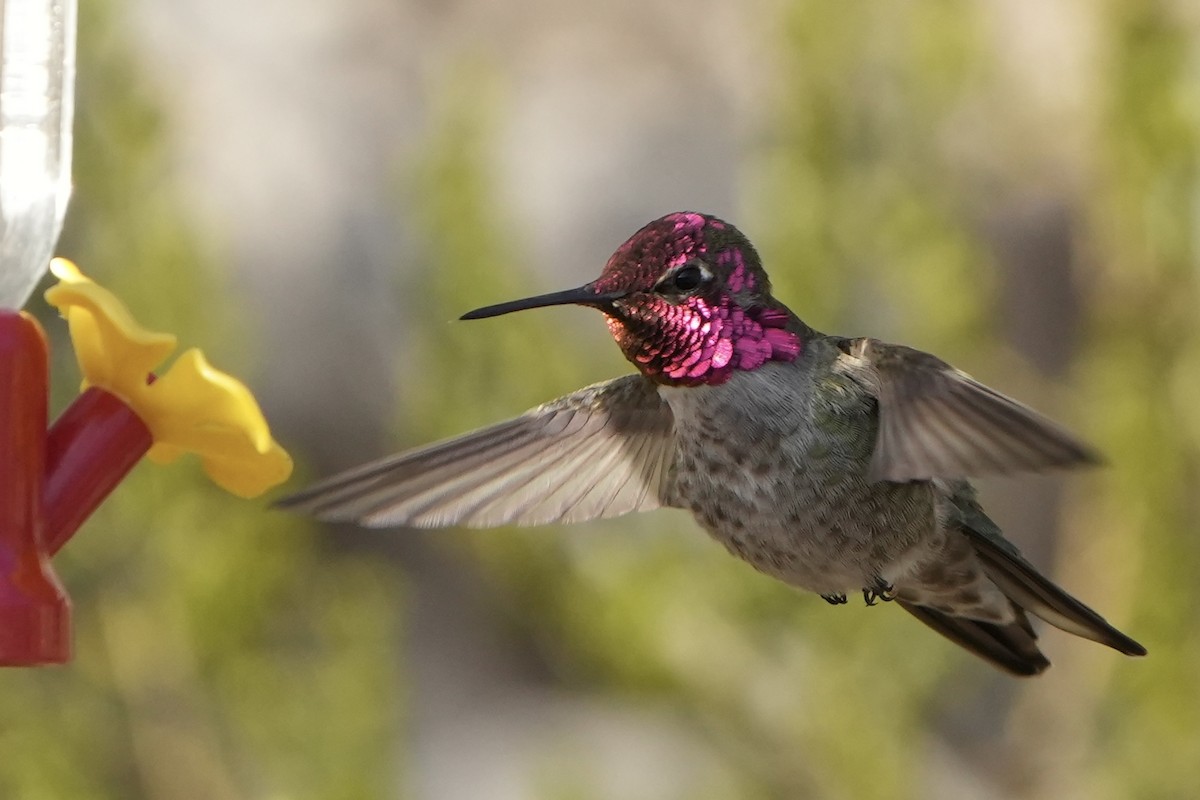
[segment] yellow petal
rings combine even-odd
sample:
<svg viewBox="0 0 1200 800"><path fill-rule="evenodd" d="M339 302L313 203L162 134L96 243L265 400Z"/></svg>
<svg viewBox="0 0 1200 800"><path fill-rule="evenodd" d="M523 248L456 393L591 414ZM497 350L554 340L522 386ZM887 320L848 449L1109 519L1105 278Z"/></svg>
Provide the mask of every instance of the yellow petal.
<svg viewBox="0 0 1200 800"><path fill-rule="evenodd" d="M87 384L99 386L129 403L144 389L147 376L176 348L176 336L150 331L139 325L121 302L116 297L81 274L72 263L63 259L53 259L50 269L61 282L46 292L46 299L67 319L80 367Z"/></svg>
<svg viewBox="0 0 1200 800"><path fill-rule="evenodd" d="M271 488L286 481L291 474L294 465L290 456L281 446L272 441L267 451L252 459L240 458L202 457L202 463L206 472L213 481L226 490L236 495L246 498L256 497Z"/></svg>
<svg viewBox="0 0 1200 800"><path fill-rule="evenodd" d="M148 456L161 463L172 460L184 452L193 452L199 455L210 478L229 491L242 496L254 496L285 480L291 473L291 458L271 438L269 428L254 397L245 385L231 376L212 367L198 349L190 349L181 355L166 373L147 389L145 404L137 410L154 437L155 444Z"/></svg>
<svg viewBox="0 0 1200 800"><path fill-rule="evenodd" d="M121 398L144 421L155 442L147 456L158 463L169 463L189 451L199 455L207 475L226 490L244 497L252 497L287 479L293 467L290 457L271 437L269 428L252 393L242 382L210 366L199 349L188 350L151 385L146 378L175 348L176 337L143 329L117 298L85 277L70 262L55 258L50 268L61 282L46 292L46 299L67 318L85 383L101 387Z"/></svg>

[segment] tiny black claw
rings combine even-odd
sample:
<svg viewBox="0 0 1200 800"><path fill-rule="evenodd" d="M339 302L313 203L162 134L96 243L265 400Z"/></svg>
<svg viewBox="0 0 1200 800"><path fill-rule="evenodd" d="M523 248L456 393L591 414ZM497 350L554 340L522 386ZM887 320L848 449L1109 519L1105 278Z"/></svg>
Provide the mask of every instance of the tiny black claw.
<svg viewBox="0 0 1200 800"><path fill-rule="evenodd" d="M881 579L877 579L873 586L862 588L864 600L867 606L874 606L877 601L890 602L895 599L894 587Z"/></svg>
<svg viewBox="0 0 1200 800"><path fill-rule="evenodd" d="M845 604L848 602L846 594L843 593L839 594L822 594L821 597L827 602L833 605Z"/></svg>

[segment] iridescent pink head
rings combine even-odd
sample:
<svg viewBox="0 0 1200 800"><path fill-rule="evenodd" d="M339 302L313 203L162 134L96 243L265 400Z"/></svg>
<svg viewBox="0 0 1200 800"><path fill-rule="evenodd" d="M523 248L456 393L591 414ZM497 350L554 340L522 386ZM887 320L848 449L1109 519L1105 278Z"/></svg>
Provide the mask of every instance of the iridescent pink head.
<svg viewBox="0 0 1200 800"><path fill-rule="evenodd" d="M770 361L793 361L801 354L803 325L771 297L769 280L752 245L736 228L712 216L682 211L655 220L638 231L611 256L598 279L580 288L479 309L464 315L464 319L482 318L534 307L572 303L596 307L605 312L609 328L626 357L647 377L668 385L723 384L736 370L753 370Z"/></svg>

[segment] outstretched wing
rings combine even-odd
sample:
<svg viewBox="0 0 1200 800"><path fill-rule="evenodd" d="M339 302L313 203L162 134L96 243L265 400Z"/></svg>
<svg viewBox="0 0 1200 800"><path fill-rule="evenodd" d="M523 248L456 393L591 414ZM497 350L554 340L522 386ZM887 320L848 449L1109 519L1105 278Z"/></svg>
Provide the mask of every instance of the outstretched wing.
<svg viewBox="0 0 1200 800"><path fill-rule="evenodd" d="M371 463L327 479L276 504L332 521L351 521L371 527L403 526L429 528L457 525L481 528L507 524L530 525L591 520L660 507L674 452L674 417L653 384L638 374L590 386L538 407L514 419Z"/></svg>
<svg viewBox="0 0 1200 800"><path fill-rule="evenodd" d="M879 425L877 439L868 475L873 480L903 481L1044 470L1099 462L1097 453L1053 421L980 383L932 355L910 348L866 338L845 341L838 366L866 385L879 402Z"/></svg>

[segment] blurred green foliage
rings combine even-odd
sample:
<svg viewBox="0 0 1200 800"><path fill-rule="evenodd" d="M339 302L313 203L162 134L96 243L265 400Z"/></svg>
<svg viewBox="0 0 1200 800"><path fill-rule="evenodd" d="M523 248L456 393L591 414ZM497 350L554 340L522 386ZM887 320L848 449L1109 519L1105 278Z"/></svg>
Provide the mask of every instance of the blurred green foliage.
<svg viewBox="0 0 1200 800"><path fill-rule="evenodd" d="M1090 240L1090 328L1085 355L1085 395L1104 402L1086 404L1093 424L1112 457L1114 467L1101 477L1095 498L1080 498L1077 509L1086 523L1071 528L1078 543L1098 549L1096 564L1117 572L1119 593L1137 610L1133 622L1149 642L1154 656L1142 670L1123 671L1102 698L1088 691L1072 714L1088 728L1086 767L1094 776L1093 797L1183 797L1200 785L1200 627L1195 624L1200 605L1200 511L1196 490L1200 483L1200 223L1200 43L1194 14L1191 29L1182 26L1170 3L1110 2L1111 38L1105 85L1110 87L1096 141L1095 188L1085 204Z"/></svg>
<svg viewBox="0 0 1200 800"><path fill-rule="evenodd" d="M402 599L394 576L358 557L329 558L311 528L264 509L264 501L241 501L209 485L195 461L164 468L141 464L54 562L72 598L76 657L66 668L0 670L0 798L195 798L284 797L371 798L388 794L396 784L394 744L404 706L396 648ZM205 347L216 362L253 380L254 352L245 350L238 364L228 343L250 310L228 296L163 177L167 130L128 57L128 46L105 3L81 3L75 197L61 249L97 280L115 290L145 325L179 334L182 343ZM54 338L54 409L62 409L80 382L60 320L36 296L30 303Z"/></svg>

